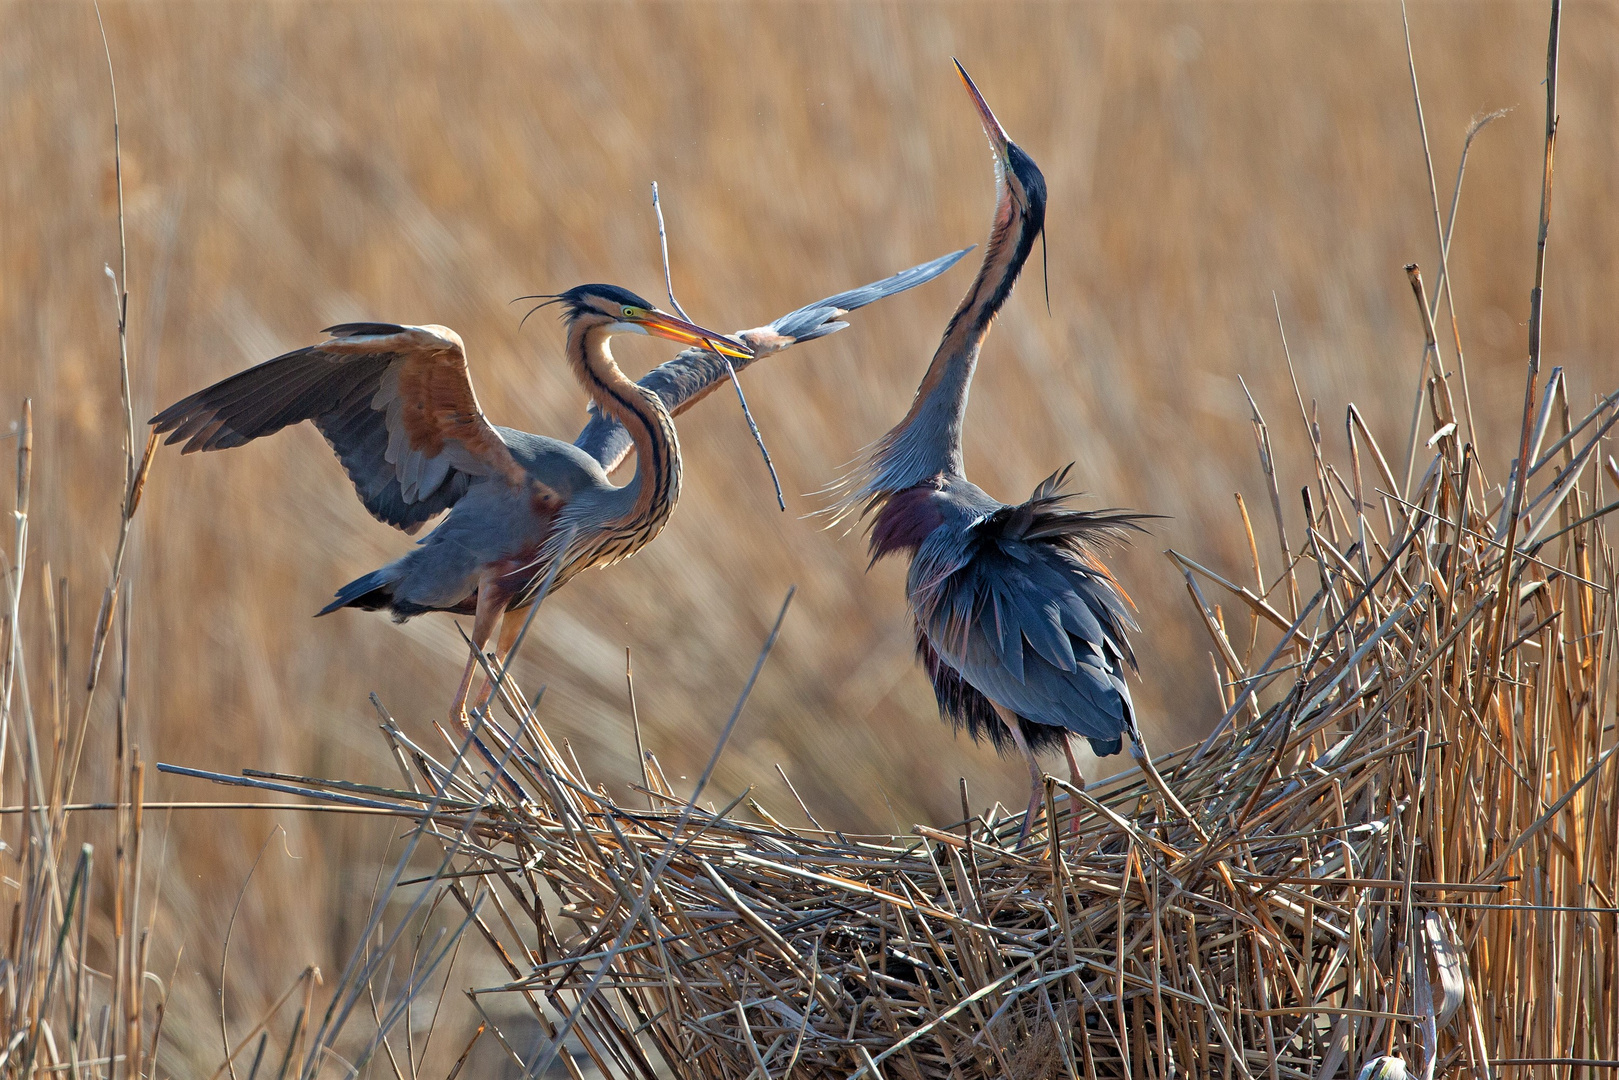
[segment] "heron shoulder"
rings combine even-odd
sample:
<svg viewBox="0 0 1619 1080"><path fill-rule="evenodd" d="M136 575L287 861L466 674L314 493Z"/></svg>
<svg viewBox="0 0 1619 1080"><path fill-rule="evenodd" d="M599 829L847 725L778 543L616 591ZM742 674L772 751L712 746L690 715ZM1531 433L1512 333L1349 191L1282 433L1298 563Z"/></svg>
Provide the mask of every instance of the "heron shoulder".
<svg viewBox="0 0 1619 1080"><path fill-rule="evenodd" d="M496 431L515 459L531 479L541 482L566 501L584 492L613 487L601 464L588 453L571 443L510 428L496 427Z"/></svg>
<svg viewBox="0 0 1619 1080"><path fill-rule="evenodd" d="M1002 505L961 477L945 475L885 495L877 503L869 532L869 549L873 563L890 554L909 553L915 561L931 562L941 558L956 561L965 556L973 525Z"/></svg>
<svg viewBox="0 0 1619 1080"><path fill-rule="evenodd" d="M1006 507L1005 503L992 496L963 476L957 475L946 475L941 479L940 492L942 501L950 508L952 517L960 519L964 523L976 522Z"/></svg>

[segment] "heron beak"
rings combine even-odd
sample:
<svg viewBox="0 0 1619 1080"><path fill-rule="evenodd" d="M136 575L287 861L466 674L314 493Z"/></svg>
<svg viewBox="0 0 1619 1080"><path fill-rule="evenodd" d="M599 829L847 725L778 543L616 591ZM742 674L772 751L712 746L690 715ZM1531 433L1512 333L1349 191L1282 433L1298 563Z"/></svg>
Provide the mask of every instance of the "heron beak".
<svg viewBox="0 0 1619 1080"><path fill-rule="evenodd" d="M751 359L754 353L745 346L733 341L718 333L701 327L660 311L651 311L643 318L637 321L650 333L679 343L700 345L714 350L728 356L743 359Z"/></svg>
<svg viewBox="0 0 1619 1080"><path fill-rule="evenodd" d="M998 158L1003 162L1009 161L1009 146L1011 141L972 80L958 60L954 60L961 79L972 98L977 109L985 132Z"/></svg>

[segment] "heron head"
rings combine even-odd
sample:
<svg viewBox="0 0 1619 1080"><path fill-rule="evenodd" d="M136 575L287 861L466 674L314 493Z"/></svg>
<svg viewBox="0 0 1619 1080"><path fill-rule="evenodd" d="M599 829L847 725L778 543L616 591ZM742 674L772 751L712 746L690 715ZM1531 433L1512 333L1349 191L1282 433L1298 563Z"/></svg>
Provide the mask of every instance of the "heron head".
<svg viewBox="0 0 1619 1080"><path fill-rule="evenodd" d="M958 60L956 66L961 79L972 99L993 152L998 179L1007 186L1014 203L1028 220L1035 234L1043 229L1047 192L1043 174L1031 157L1009 138L971 78Z"/></svg>
<svg viewBox="0 0 1619 1080"><path fill-rule="evenodd" d="M688 345L700 345L732 357L747 359L754 355L747 347L725 336L661 311L648 301L626 289L608 284L587 284L550 296L520 297L544 301L534 309L554 304L560 305L562 320L570 326L601 327L609 334L633 333L657 336Z"/></svg>

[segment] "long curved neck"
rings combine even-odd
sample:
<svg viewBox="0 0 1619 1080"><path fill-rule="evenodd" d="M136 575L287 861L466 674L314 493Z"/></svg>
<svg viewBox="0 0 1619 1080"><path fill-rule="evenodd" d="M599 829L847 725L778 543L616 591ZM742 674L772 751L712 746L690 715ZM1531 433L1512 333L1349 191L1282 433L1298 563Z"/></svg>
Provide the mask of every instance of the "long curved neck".
<svg viewBox="0 0 1619 1080"><path fill-rule="evenodd" d="M940 475L964 476L961 435L970 384L982 344L993 320L1006 301L1030 253L1038 228L1014 201L1005 175L999 177L997 202L990 236L979 271L950 321L906 416L880 440L870 463L870 475L862 490L865 496L901 490Z"/></svg>
<svg viewBox="0 0 1619 1080"><path fill-rule="evenodd" d="M567 353L572 370L598 408L621 423L630 436L637 454L636 475L622 490L627 503L617 524L651 528L645 538L649 540L670 514L678 498L681 479L680 450L672 418L658 394L636 384L620 370L609 351L609 333L604 325L573 325L569 331Z"/></svg>
<svg viewBox="0 0 1619 1080"><path fill-rule="evenodd" d="M656 394L671 415L679 415L720 386L731 374L722 358L709 349L693 347L685 350L651 370L638 381L637 385ZM599 407L591 407L590 418L574 443L598 461L610 476L633 448L630 434ZM753 357L733 359L731 369L739 373L750 365L772 353L761 348Z"/></svg>

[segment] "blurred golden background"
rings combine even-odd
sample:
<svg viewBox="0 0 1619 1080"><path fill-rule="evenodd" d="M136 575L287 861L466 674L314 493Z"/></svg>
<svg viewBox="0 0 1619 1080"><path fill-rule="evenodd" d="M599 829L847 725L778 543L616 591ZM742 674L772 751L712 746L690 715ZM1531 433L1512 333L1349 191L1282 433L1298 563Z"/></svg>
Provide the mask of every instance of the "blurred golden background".
<svg viewBox="0 0 1619 1080"><path fill-rule="evenodd" d="M649 183L663 188L677 291L694 319L730 331L985 237L993 193L984 137L948 59L958 55L1049 182L1049 315L1035 262L986 346L967 421L969 474L1010 501L1067 461L1098 502L1168 515L1113 563L1141 610L1139 713L1159 748L1193 737L1219 715L1207 645L1166 546L1248 581L1248 556L1231 493L1244 492L1272 576L1274 536L1238 373L1255 392L1285 459L1306 445L1276 326L1279 307L1306 405L1318 404L1322 438L1342 443L1344 406L1357 402L1389 455L1402 461L1422 338L1403 263L1438 278L1435 222L1397 3L761 3L103 4L122 113L134 395L140 419L196 388L357 318L446 323L465 337L482 403L493 422L572 439L585 399L560 363L560 331L545 317L520 330L513 296L605 280L663 298ZM863 539L823 530L817 491L901 415L978 254L940 280L855 314L852 329L761 364L743 378L789 500L784 515L728 389L681 418L687 487L667 532L639 558L580 578L546 604L517 671L525 687L548 686L541 718L594 775L621 785L636 773L623 671L630 646L645 738L672 778L701 770L788 584L801 590L717 776L721 802L747 785L778 814L792 808L777 762L826 825L898 831L959 816L958 775L979 805L1022 802L1023 767L950 735L915 664L898 562L866 571ZM402 553L411 540L368 518L319 435L307 425L231 453L157 459L132 543L131 717L144 757L233 773L247 767L397 784L365 695L374 690L414 738L433 740L466 654L450 619L429 616L401 628L357 611L311 620L336 587ZM71 581L73 669L81 669L115 534L123 465L115 319L104 264L119 262L109 98L95 11L86 3L10 4L0 20L0 418L33 397L37 430L29 610L45 567ZM219 948L237 891L274 825L285 828L243 896L226 1013L243 1030L306 963L341 966L394 828L330 815L244 811L157 819L166 864L150 965L177 972L161 1067L206 1076L218 1062ZM1441 202L1448 209L1463 133L1476 112L1514 107L1473 146L1451 266L1484 462L1498 482L1517 429L1541 162L1544 4L1414 4L1410 22ZM1614 383L1619 63L1614 5L1577 5L1565 16L1560 137L1546 321L1548 362L1567 364L1576 401ZM105 798L111 696L93 724L79 798ZM232 798L199 782L153 776L148 798ZM672 352L640 341L618 349L635 375ZM1300 473L1283 472L1282 501L1297 531ZM452 1005L485 971L468 961L450 981Z"/></svg>

